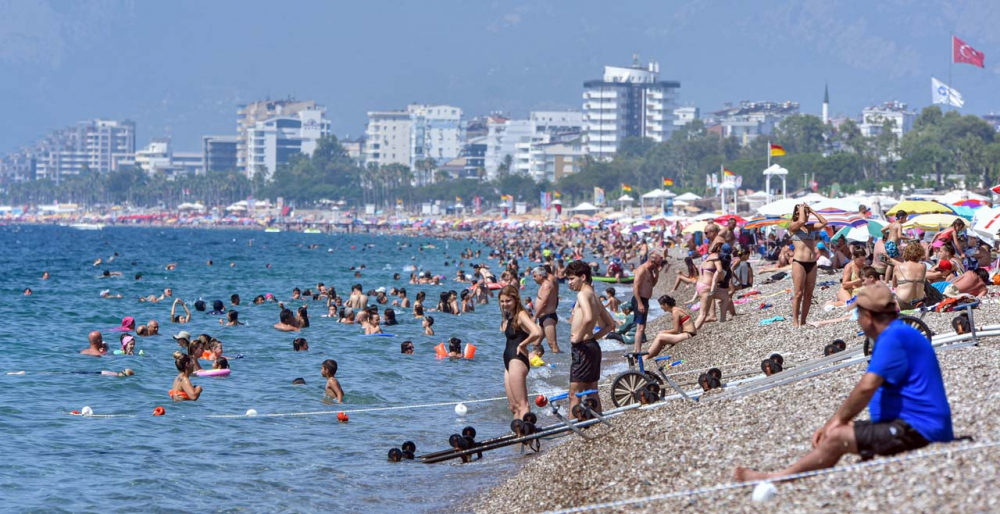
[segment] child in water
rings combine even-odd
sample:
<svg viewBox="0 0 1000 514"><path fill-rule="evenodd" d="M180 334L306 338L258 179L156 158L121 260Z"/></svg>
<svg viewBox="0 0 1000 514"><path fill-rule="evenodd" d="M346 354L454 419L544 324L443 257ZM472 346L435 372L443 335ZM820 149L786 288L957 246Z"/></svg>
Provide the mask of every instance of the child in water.
<svg viewBox="0 0 1000 514"><path fill-rule="evenodd" d="M342 403L343 401L344 394L339 382L335 377L338 366L336 360L328 359L322 363L322 369L321 373L322 377L327 379L325 390L326 396L335 399L338 403Z"/></svg>
<svg viewBox="0 0 1000 514"><path fill-rule="evenodd" d="M193 359L187 355L181 354L175 358L175 365L179 372L175 379L169 392L170 397L174 401L196 401L199 397L202 391L202 386L193 386L190 380L190 376L193 371Z"/></svg>
<svg viewBox="0 0 1000 514"><path fill-rule="evenodd" d="M461 340L455 337L451 337L449 341L449 347L448 358L462 358L463 356L461 349Z"/></svg>
<svg viewBox="0 0 1000 514"><path fill-rule="evenodd" d="M432 327L434 321L433 317L429 316L424 316L422 323L424 330L425 335L431 336L436 335Z"/></svg>

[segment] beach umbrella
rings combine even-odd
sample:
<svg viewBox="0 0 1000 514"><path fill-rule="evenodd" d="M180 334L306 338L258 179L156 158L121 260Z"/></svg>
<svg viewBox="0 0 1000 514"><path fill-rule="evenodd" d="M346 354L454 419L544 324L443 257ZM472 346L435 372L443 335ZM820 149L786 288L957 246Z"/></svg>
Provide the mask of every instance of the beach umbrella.
<svg viewBox="0 0 1000 514"><path fill-rule="evenodd" d="M860 227L865 225L867 220L858 213L856 212L836 212L832 213L821 213L827 221L829 226L839 227L840 226L845 226Z"/></svg>
<svg viewBox="0 0 1000 514"><path fill-rule="evenodd" d="M746 225L746 220L737 215L729 214L726 215L720 216L714 219L715 223L723 224L727 223L730 218L736 219L738 225Z"/></svg>
<svg viewBox="0 0 1000 514"><path fill-rule="evenodd" d="M691 224L684 228L682 232L684 234L690 234L704 231L704 228L708 225L708 221L698 221Z"/></svg>
<svg viewBox="0 0 1000 514"><path fill-rule="evenodd" d="M977 211L975 221L973 225L972 230L978 237L993 244L999 239L998 234L1000 231L1000 207L985 209Z"/></svg>
<svg viewBox="0 0 1000 514"><path fill-rule="evenodd" d="M746 229L750 229L763 228L763 227L779 225L787 227L787 225L790 221L788 218L774 216L766 217L760 216L752 219L743 227Z"/></svg>
<svg viewBox="0 0 1000 514"><path fill-rule="evenodd" d="M757 209L758 213L765 216L781 216L792 213L795 205L803 203L801 199L790 198L786 198L763 205Z"/></svg>
<svg viewBox="0 0 1000 514"><path fill-rule="evenodd" d="M867 220L866 225L854 226L847 225L840 229L831 239L834 240L843 237L852 242L867 242L870 236L878 239L882 237L882 230L886 224L876 220Z"/></svg>
<svg viewBox="0 0 1000 514"><path fill-rule="evenodd" d="M957 202L952 203L953 206L967 207L972 209L976 209L988 205L987 201L976 199L967 199L965 200L961 200Z"/></svg>
<svg viewBox="0 0 1000 514"><path fill-rule="evenodd" d="M960 220L961 218L952 214L922 214L909 219L903 225L904 229L918 228L923 230L938 231L950 227L956 220Z"/></svg>
<svg viewBox="0 0 1000 514"><path fill-rule="evenodd" d="M895 216L898 211L902 210L910 214L924 214L939 213L950 214L954 212L952 208L938 202L923 200L905 200L898 203L886 213L890 216Z"/></svg>
<svg viewBox="0 0 1000 514"><path fill-rule="evenodd" d="M814 210L822 212L829 211L840 211L857 213L861 204L857 201L846 198L835 198L822 200L811 205Z"/></svg>

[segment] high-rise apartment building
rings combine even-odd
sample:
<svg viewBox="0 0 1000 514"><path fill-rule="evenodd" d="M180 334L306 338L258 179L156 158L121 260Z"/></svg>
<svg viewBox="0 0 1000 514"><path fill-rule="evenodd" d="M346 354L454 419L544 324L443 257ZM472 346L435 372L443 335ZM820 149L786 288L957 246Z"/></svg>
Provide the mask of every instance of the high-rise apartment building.
<svg viewBox="0 0 1000 514"><path fill-rule="evenodd" d="M232 171L238 169L238 154L239 136L203 136L203 148L202 152L204 165L206 172L214 172Z"/></svg>
<svg viewBox="0 0 1000 514"><path fill-rule="evenodd" d="M266 100L240 106L237 123L237 169L246 173L250 177L266 168L268 176L274 173L277 166L288 162L288 156L299 152L311 155L319 138L330 133L329 123L325 118L325 108L314 101L297 101L291 98L286 100Z"/></svg>
<svg viewBox="0 0 1000 514"><path fill-rule="evenodd" d="M260 172L269 177L273 176L278 167L289 163L293 155L302 154L311 156L317 147L319 139L330 134L330 125L324 116L325 108L314 106L291 113L279 115L256 122L254 126L246 130L246 175L251 178Z"/></svg>
<svg viewBox="0 0 1000 514"><path fill-rule="evenodd" d="M433 179L425 173L417 173L430 158L436 167L458 157L463 150L464 132L461 108L444 105L410 104L406 110L368 112L369 120L366 130L365 163L379 166L398 164L410 167L419 186Z"/></svg>
<svg viewBox="0 0 1000 514"><path fill-rule="evenodd" d="M858 126L862 135L866 137L871 137L882 133L885 122L891 122L893 131L899 139L912 129L916 116L915 112L908 110L907 104L899 101L890 101L879 105L863 108L861 122Z"/></svg>
<svg viewBox="0 0 1000 514"><path fill-rule="evenodd" d="M410 133L412 121L408 112L404 111L374 111L368 113L369 120L366 130L364 157L366 164L380 166L395 164L411 166L410 139Z"/></svg>
<svg viewBox="0 0 1000 514"><path fill-rule="evenodd" d="M133 121L97 120L79 122L76 126L52 132L38 143L30 150L35 160L35 174L38 179L50 179L58 183L65 177L79 174L84 169L103 173L110 172L116 159L123 154L131 154L135 152L135 125Z"/></svg>
<svg viewBox="0 0 1000 514"><path fill-rule="evenodd" d="M608 158L616 152L621 141L628 137L645 137L657 142L665 141L676 127L673 123L674 113L680 86L678 81L659 81L659 64L651 62L644 68L635 56L631 67L605 66L603 79L584 82L583 105L584 143L588 153L596 158Z"/></svg>
<svg viewBox="0 0 1000 514"><path fill-rule="evenodd" d="M487 148L484 163L487 178L492 179L496 177L497 172L510 155L510 173L530 175L538 181L546 178L541 166L539 145L546 145L578 138L583 128L583 113L567 111L532 111L527 120L512 120L492 115L487 121L488 130L486 138Z"/></svg>

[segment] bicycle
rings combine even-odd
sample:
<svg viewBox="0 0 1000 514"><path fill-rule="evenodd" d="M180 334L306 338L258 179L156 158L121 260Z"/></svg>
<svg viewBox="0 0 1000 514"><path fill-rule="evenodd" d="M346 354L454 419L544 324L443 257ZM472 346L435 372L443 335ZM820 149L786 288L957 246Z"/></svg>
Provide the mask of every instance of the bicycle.
<svg viewBox="0 0 1000 514"><path fill-rule="evenodd" d="M630 369L620 374L612 381L611 390L611 400L615 407L621 407L638 403L644 404L653 403L659 400L664 385L666 384L680 394L686 400L694 401L675 383L668 376L664 370L669 369L683 363L683 359L670 363L665 363L672 358L668 355L654 358L655 363L662 363L652 372L646 370L643 358L649 352L628 352L623 356L627 359Z"/></svg>

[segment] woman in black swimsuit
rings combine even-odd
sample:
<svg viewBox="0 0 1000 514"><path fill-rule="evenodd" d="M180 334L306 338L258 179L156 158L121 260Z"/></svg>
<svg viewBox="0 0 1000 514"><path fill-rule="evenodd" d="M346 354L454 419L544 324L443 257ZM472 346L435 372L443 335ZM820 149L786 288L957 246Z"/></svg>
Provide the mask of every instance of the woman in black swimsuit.
<svg viewBox="0 0 1000 514"><path fill-rule="evenodd" d="M521 419L530 410L528 404L526 380L530 367L528 356L528 345L539 342L542 336L541 328L533 322L531 317L524 308L517 287L509 285L501 288L498 299L503 319L501 329L507 339L503 358L505 368L504 381L509 407L515 419Z"/></svg>
<svg viewBox="0 0 1000 514"><path fill-rule="evenodd" d="M792 304L793 326L798 327L806 324L808 315L810 309L817 276L816 268L818 255L816 243L820 237L819 232L826 227L827 221L818 213L814 211L806 204L799 204L794 207L792 218L788 228L794 247L794 254L792 262L793 294ZM814 216L815 222L809 219Z"/></svg>

